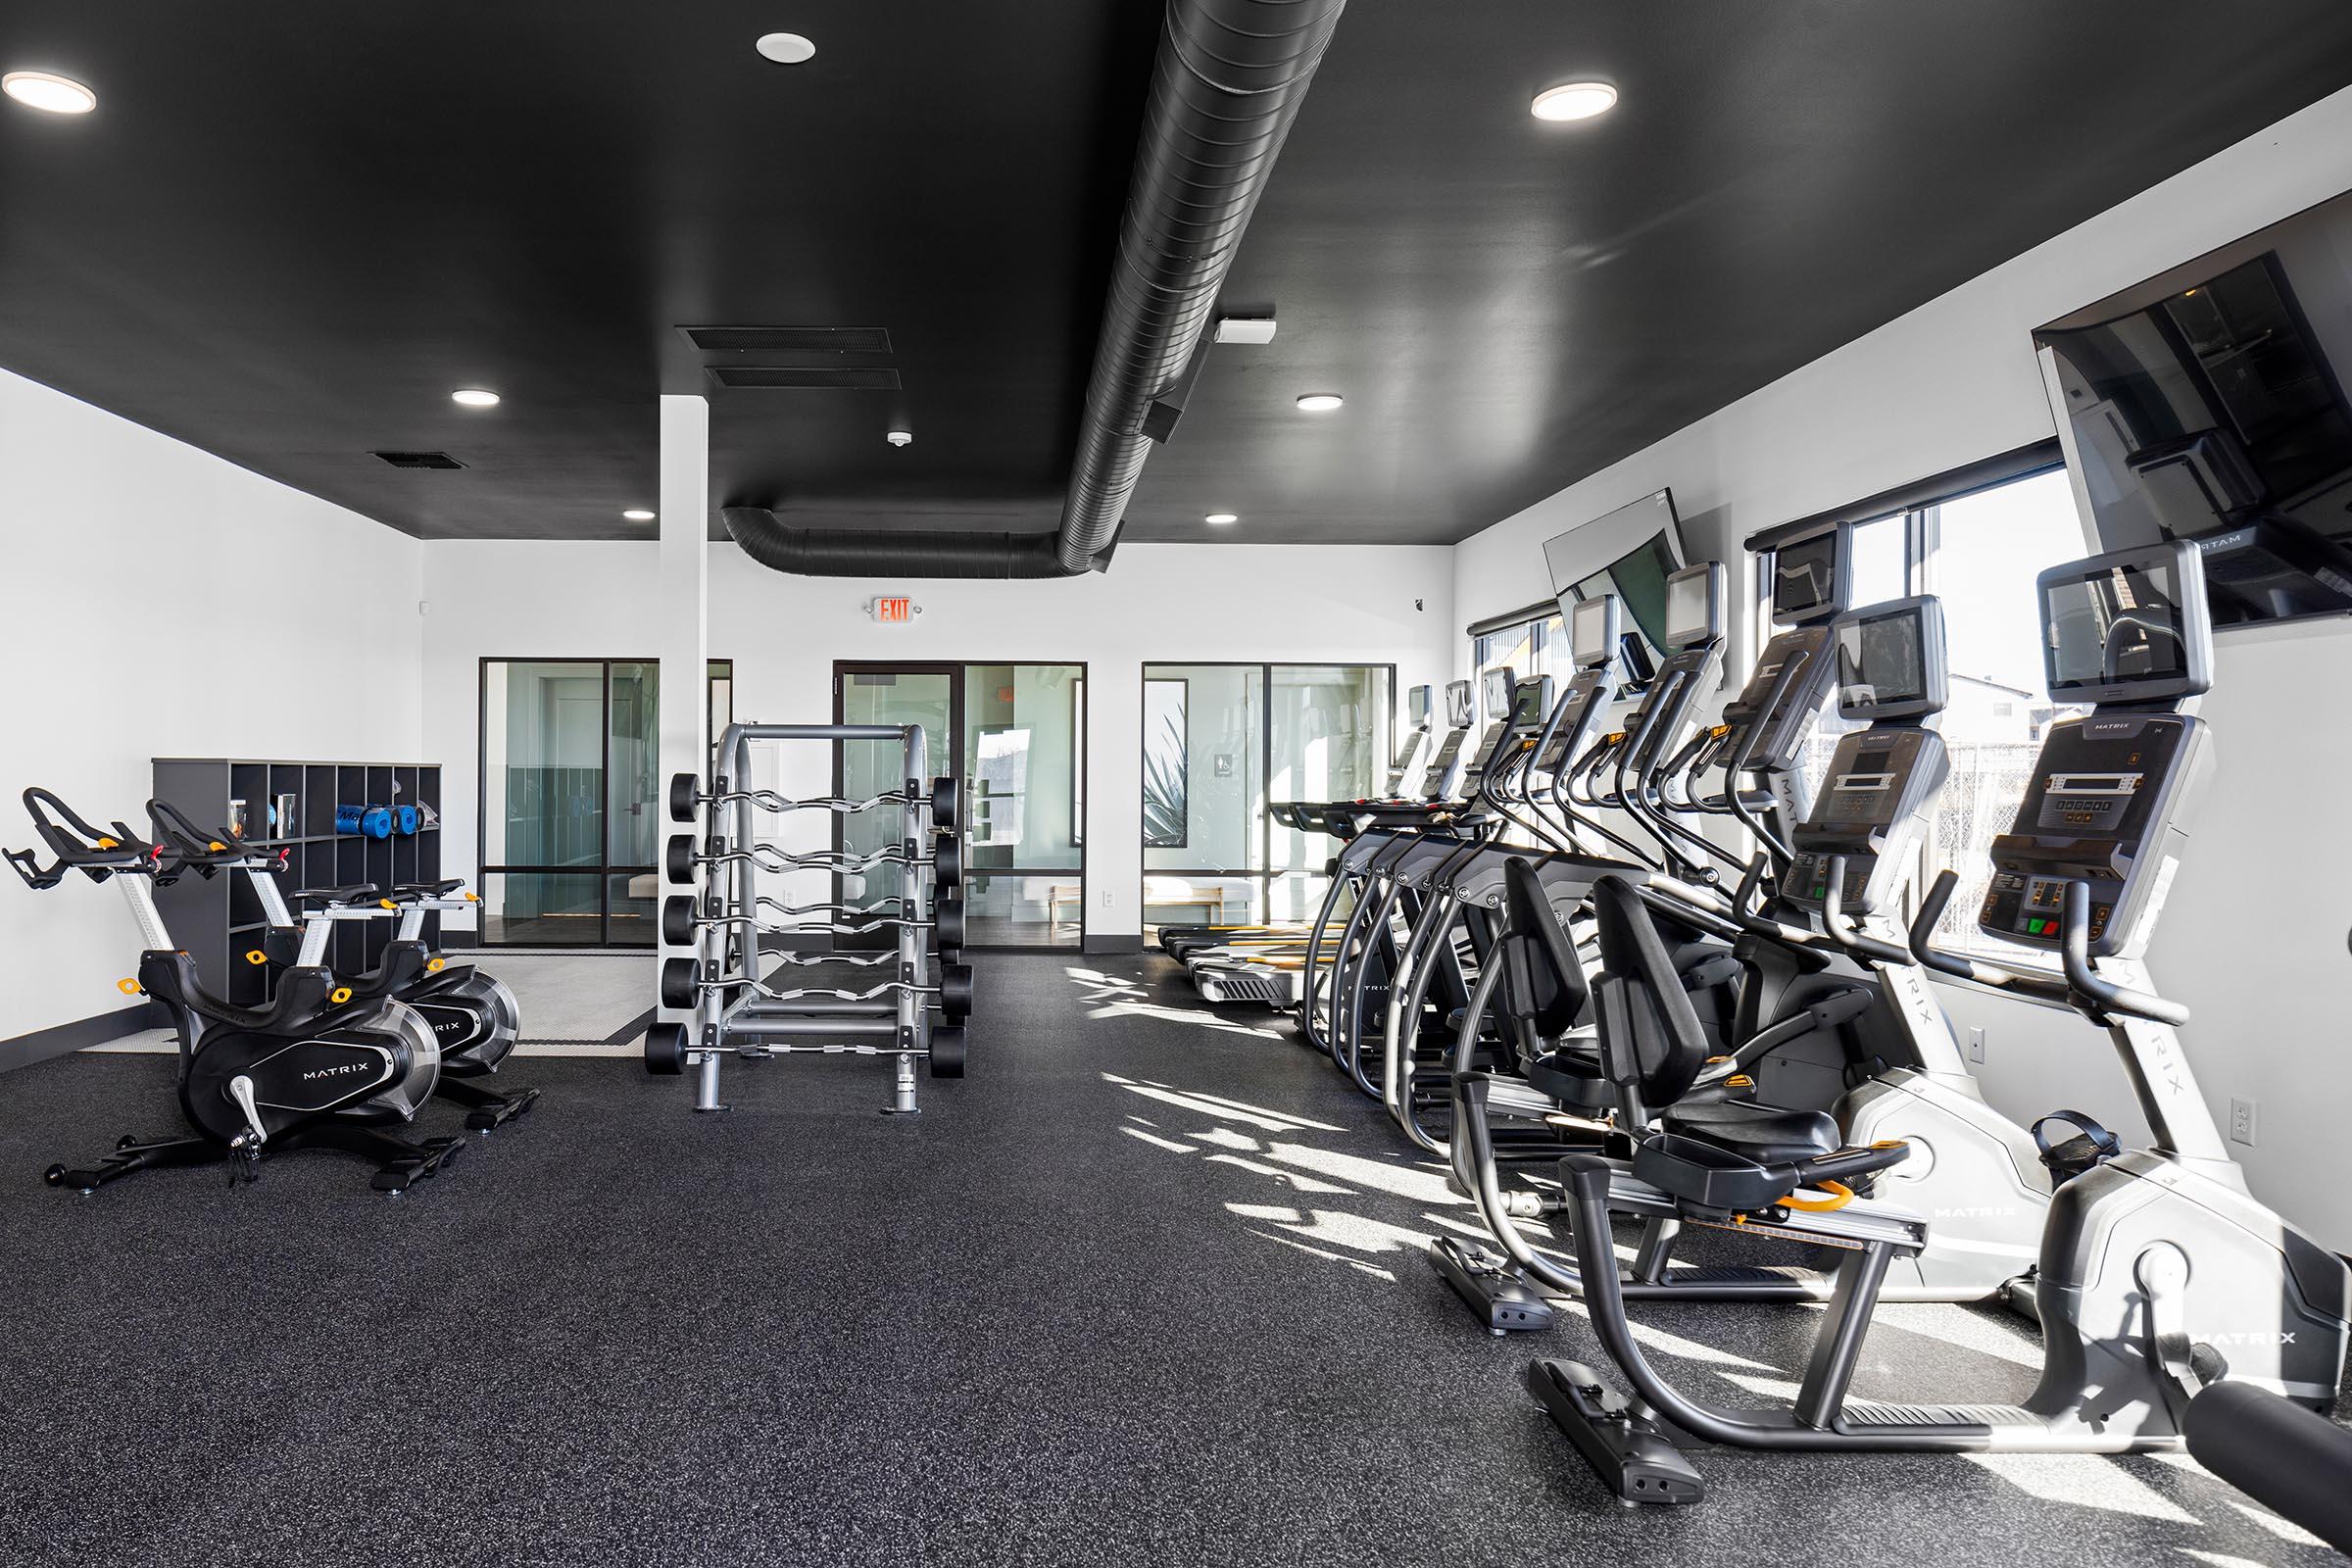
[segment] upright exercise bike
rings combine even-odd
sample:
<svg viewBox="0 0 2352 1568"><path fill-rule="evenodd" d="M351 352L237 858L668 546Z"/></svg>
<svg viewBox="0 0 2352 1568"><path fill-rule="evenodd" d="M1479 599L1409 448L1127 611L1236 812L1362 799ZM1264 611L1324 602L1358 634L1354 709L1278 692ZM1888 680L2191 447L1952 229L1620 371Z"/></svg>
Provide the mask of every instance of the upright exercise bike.
<svg viewBox="0 0 2352 1568"><path fill-rule="evenodd" d="M410 1119L439 1078L440 1053L431 1028L412 1007L387 998L359 998L321 965L286 969L267 1006L243 1008L219 999L201 987L192 957L174 945L155 906L154 887L182 871L163 847L144 842L120 821L104 832L80 818L49 790L28 788L23 802L56 860L43 868L34 850L5 852L9 862L34 890L54 889L72 869L121 888L145 939L136 978L120 982L126 995L146 995L164 1007L179 1040L179 1101L193 1135L167 1139L122 1138L110 1155L90 1167L49 1166L47 1183L87 1192L136 1170L227 1161L232 1183L256 1177L261 1160L293 1150L328 1148L375 1159L374 1189L397 1194L450 1162L465 1146L460 1138L403 1141L383 1128Z"/></svg>
<svg viewBox="0 0 2352 1568"><path fill-rule="evenodd" d="M475 1081L496 1072L519 1039L519 1009L511 989L472 965L454 965L423 942L424 919L429 912L470 907L472 896L460 896L462 880L402 884L381 891L372 884L298 890L293 897L305 910L299 924L273 875L285 857L221 834L205 832L170 802L149 801L149 816L157 838L179 864L208 878L224 870L244 875L269 927L261 946L245 954L246 962L299 967L326 965L333 928L340 922L398 918L396 933L373 969L338 974L355 1001L393 1000L413 1008L433 1031L442 1056L434 1095L466 1107L467 1128L487 1133L529 1111L538 1100L536 1088L510 1095L497 1094Z"/></svg>

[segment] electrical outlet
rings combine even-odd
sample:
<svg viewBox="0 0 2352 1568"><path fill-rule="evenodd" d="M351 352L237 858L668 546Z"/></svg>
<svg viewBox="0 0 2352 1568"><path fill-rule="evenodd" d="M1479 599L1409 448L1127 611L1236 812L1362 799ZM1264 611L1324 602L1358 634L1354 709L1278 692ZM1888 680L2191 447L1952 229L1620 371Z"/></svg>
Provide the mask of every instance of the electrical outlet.
<svg viewBox="0 0 2352 1568"><path fill-rule="evenodd" d="M2231 1098L2230 1106L2230 1139L2233 1142L2249 1148L2255 1147L2257 1142L2257 1102L2251 1099Z"/></svg>
<svg viewBox="0 0 2352 1568"><path fill-rule="evenodd" d="M1973 1026L1969 1029L1968 1055L1970 1062L1982 1064L1985 1059L1985 1031L1983 1027Z"/></svg>
<svg viewBox="0 0 2352 1568"><path fill-rule="evenodd" d="M1109 889L1100 890L1099 897L1099 906L1106 909L1112 906L1113 895Z"/></svg>

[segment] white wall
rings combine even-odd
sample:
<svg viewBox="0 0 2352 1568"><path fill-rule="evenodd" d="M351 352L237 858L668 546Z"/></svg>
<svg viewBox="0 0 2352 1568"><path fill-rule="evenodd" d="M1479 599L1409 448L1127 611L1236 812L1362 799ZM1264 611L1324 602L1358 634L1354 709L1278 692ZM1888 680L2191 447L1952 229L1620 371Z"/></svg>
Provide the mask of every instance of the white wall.
<svg viewBox="0 0 2352 1568"><path fill-rule="evenodd" d="M50 787L87 817L142 821L156 756L354 759L412 759L419 747L421 544L381 525L3 370L0 374L0 786L13 798L0 808L0 843L21 848L33 837L12 796L30 783ZM78 878L37 895L11 877L0 878L0 1041L125 1006L113 982L132 972L139 937L115 889Z"/></svg>
<svg viewBox="0 0 2352 1568"><path fill-rule="evenodd" d="M1143 663L1216 660L1396 663L1398 688L1444 680L1454 655L1450 548L1124 545L1109 573L1051 581L894 581L794 577L766 570L724 542L710 546L710 657L734 661L736 717L768 722L830 722L834 660L1087 662L1089 667L1087 930L1091 940L1141 935L1140 748ZM465 541L426 545L426 756L446 766L447 874L469 874L476 841L478 662L481 658L638 657L649 652L653 544ZM924 612L911 626L877 626L860 608L876 594L908 594ZM788 793L822 794L830 787L813 751L795 750L804 763L775 782Z"/></svg>
<svg viewBox="0 0 2352 1568"><path fill-rule="evenodd" d="M2352 89L2344 90L1464 542L1457 554L1455 626L1525 604L1546 539L1663 485L1674 487L1691 560L1717 557L1743 573L1739 542L1751 532L2045 438L2054 433L2029 333L2039 324L2352 187ZM2346 831L2341 781L2352 774L2352 735L2336 696L2352 678L2352 632L2340 622L2223 635L2215 692L2203 710L2215 727L2221 763L2191 821L2195 837L2149 962L2160 986L2195 1009L2185 1044L2206 1094L2225 1117L2231 1096L2259 1099L2258 1147L2238 1150L2258 1195L2336 1248L2352 1250L2352 1193L2336 1168L2352 1089L2342 1069L2352 988L2344 939L2352 916L2352 832ZM2136 1130L2122 1076L2101 1038L2069 1013L1945 988L1956 1024L1988 1030L1983 1080L1993 1102L2021 1118L2069 1103ZM1733 594L1742 619L1753 591Z"/></svg>

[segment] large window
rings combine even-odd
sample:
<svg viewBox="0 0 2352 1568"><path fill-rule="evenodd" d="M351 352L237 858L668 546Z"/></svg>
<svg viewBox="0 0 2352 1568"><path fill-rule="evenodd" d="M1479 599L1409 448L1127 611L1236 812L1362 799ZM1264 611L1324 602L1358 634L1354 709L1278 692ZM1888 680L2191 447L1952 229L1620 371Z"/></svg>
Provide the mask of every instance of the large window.
<svg viewBox="0 0 2352 1568"><path fill-rule="evenodd" d="M2048 963L2046 956L1982 933L1975 922L1991 872L1986 847L2012 824L2041 741L2052 719L2081 710L2050 703L2042 667L2035 578L2040 571L2090 553L2064 470L2041 473L1924 509L1928 590L1942 598L1947 632L1950 698L1941 725L1952 768L1936 813L1930 864L1954 868L1960 882L1938 930L1941 944L2012 963Z"/></svg>
<svg viewBox="0 0 2352 1568"><path fill-rule="evenodd" d="M1558 687L1572 675L1570 643L1563 618L1557 612L1478 635L1474 640L1474 690L1479 727L1504 715L1487 712L1484 676L1494 669L1508 667L1518 679L1550 674Z"/></svg>
<svg viewBox="0 0 2352 1568"><path fill-rule="evenodd" d="M1897 513L1859 522L1853 527L1848 604L1858 607L1908 597L1917 590L1924 568L1922 516L1917 513ZM1834 694L1826 703L1798 760L1808 801L1818 796L1839 737L1862 726L1846 722L1838 713ZM1770 619L1769 572L1759 571L1758 653L1776 628Z"/></svg>
<svg viewBox="0 0 2352 1568"><path fill-rule="evenodd" d="M658 807L660 669L656 661L491 661L481 665L480 893L485 945L570 946L654 946L662 819ZM723 660L710 664L708 695L714 726L724 726L731 698L731 664Z"/></svg>
<svg viewBox="0 0 2352 1568"><path fill-rule="evenodd" d="M1959 884L1938 928L1938 945L2017 965L2049 963L2046 956L1979 932L1976 919L1990 873L1988 843L2012 824L2042 737L2053 718L2078 710L2049 703L2042 672L2034 580L2039 571L2089 552L2065 471L2055 468L1860 521L1855 526L1850 602L1860 606L1928 591L1941 598L1946 628L1950 696L1939 723L1952 768L1924 850L1923 883L1945 865L1959 873ZM1810 789L1817 791L1843 724L1832 702L1820 717L1801 762Z"/></svg>
<svg viewBox="0 0 2352 1568"><path fill-rule="evenodd" d="M1268 812L1269 804L1363 798L1380 789L1389 760L1394 669L1387 665L1149 664L1144 667L1141 808L1144 837L1144 911L1146 924L1302 919L1312 914L1323 896L1330 840L1277 827Z"/></svg>

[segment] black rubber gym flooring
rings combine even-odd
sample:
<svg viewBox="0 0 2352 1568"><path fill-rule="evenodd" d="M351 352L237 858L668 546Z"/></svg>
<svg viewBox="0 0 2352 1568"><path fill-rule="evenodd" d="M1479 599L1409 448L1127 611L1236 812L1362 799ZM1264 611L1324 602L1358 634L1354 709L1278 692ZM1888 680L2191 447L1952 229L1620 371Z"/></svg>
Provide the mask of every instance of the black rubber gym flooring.
<svg viewBox="0 0 2352 1568"><path fill-rule="evenodd" d="M1468 1215L1350 1089L1262 1013L1204 1014L1164 961L983 956L969 1079L925 1085L921 1119L881 1118L882 1064L837 1057L729 1066L730 1114L693 1116L688 1084L612 1062L518 1060L509 1076L545 1087L543 1108L402 1200L380 1198L347 1157L295 1154L234 1192L212 1170L144 1173L86 1199L40 1185L48 1161L105 1151L122 1131L173 1129L169 1058L81 1055L7 1074L0 1124L0 1348L10 1456L0 1480L0 1562L53 1564L1275 1564L2320 1562L2333 1557L2181 1459L1698 1456L1714 1497L1683 1512L1630 1512L1608 1499L1520 1387L1530 1356L1591 1348L1581 1324L1506 1342L1477 1332L1420 1254L1424 1237ZM2015 1398L2031 1382L2032 1341L1988 1312L1897 1306L1872 1336L1864 1394ZM1670 1367L1710 1396L1732 1400L1784 1388L1812 1317L1791 1308L1685 1307L1642 1314Z"/></svg>

